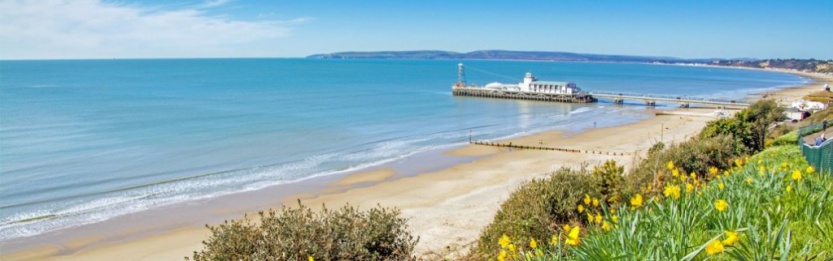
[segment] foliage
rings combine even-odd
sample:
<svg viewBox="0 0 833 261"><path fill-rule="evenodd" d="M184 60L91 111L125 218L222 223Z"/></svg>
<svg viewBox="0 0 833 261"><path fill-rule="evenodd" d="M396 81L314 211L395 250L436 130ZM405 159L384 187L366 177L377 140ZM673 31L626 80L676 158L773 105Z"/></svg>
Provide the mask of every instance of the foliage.
<svg viewBox="0 0 833 261"><path fill-rule="evenodd" d="M273 210L259 213L260 223L254 223L248 219L228 221L216 226L207 226L212 233L208 241L203 241L204 249L193 254L193 260L305 260L312 258L323 260L404 260L413 259L414 248L418 240L413 238L407 229L406 219L399 217L399 210L377 207L364 211L348 205L334 211L324 208L317 213L299 203L299 208L283 207L279 213Z"/></svg>
<svg viewBox="0 0 833 261"><path fill-rule="evenodd" d="M599 188L595 186L590 174L586 169L572 170L564 168L553 173L546 178L529 181L513 192L510 196L501 206L493 221L483 230L477 244L470 254L477 259L484 259L500 249L499 245L495 243L504 234L511 235L514 240L511 244L521 246L533 239L538 241L547 242L546 238L561 225L577 218L576 205L584 199L585 195L596 198L601 195Z"/></svg>
<svg viewBox="0 0 833 261"><path fill-rule="evenodd" d="M700 134L699 137L703 139L723 135L733 136L735 140L735 146L744 153L753 153L761 150L764 148L767 131L771 124L784 118L784 109L772 100L760 100L734 115L734 117L721 119L709 122Z"/></svg>
<svg viewBox="0 0 833 261"><path fill-rule="evenodd" d="M672 145L658 153L650 153L635 166L631 170L624 178L624 192L626 196L638 193L658 193L664 180L656 174L667 169L666 162L674 162L679 173L687 176L694 172L699 178L705 178L712 167L722 170L728 169L731 165L733 160L742 156L735 148L733 140L730 136L718 136L701 139L694 139L681 143Z"/></svg>
<svg viewBox="0 0 833 261"><path fill-rule="evenodd" d="M518 253L496 250L491 255L508 260L602 260L617 259L640 260L697 260L708 259L731 260L806 260L813 259L824 260L833 258L833 218L833 208L829 207L833 201L833 177L821 174L809 167L800 155L796 145L770 147L755 156L736 161L734 166L725 172L719 173L709 182L695 178L676 178L671 171L678 166L675 162L665 164L666 169L657 174L667 181L662 193L648 198L641 205L620 205L602 208L600 222L589 223L581 229L584 233L576 238L577 245L567 245L563 230L550 235L560 240L551 240L548 244L514 250Z"/></svg>
<svg viewBox="0 0 833 261"><path fill-rule="evenodd" d="M624 167L617 165L616 161L612 160L608 160L603 164L594 168L592 172L592 180L596 187L600 189L600 192L605 198L610 197L618 196L622 188L624 181L623 177Z"/></svg>
<svg viewBox="0 0 833 261"><path fill-rule="evenodd" d="M770 146L794 145L798 144L798 130L794 130L776 138L771 142Z"/></svg>

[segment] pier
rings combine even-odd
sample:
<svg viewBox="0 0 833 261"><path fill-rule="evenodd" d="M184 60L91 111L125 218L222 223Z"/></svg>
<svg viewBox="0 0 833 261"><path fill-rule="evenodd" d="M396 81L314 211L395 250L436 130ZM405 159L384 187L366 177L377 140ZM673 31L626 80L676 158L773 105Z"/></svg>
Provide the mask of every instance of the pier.
<svg viewBox="0 0 833 261"><path fill-rule="evenodd" d="M651 94L629 93L608 92L588 92L595 98L601 98L613 100L613 103L621 104L626 100L631 100L642 101L648 106L655 106L657 102L678 103L681 107L686 108L693 104L708 105L717 106L723 108L744 108L750 105L749 103L732 100L710 99L694 97L680 96L655 95Z"/></svg>
<svg viewBox="0 0 833 261"><path fill-rule="evenodd" d="M470 87L456 87L452 89L452 95L461 96L485 97L489 98L512 99L546 101L572 103L590 103L598 101L589 95L575 94L559 94L541 93L525 92L521 91L499 90Z"/></svg>
<svg viewBox="0 0 833 261"><path fill-rule="evenodd" d="M596 91L590 92L584 91L571 82L539 81L533 74L528 72L519 84L507 84L496 82L490 83L482 87L466 83L465 67L461 62L458 66L458 82L452 86L452 94L456 96L468 96L507 99L513 99L571 103L588 103L597 102L599 98L612 100L613 104L623 104L625 100L634 100L643 102L647 106L656 106L657 102L676 103L683 108L687 108L694 104L712 106L720 108L744 108L750 105L746 102L733 100L711 99L695 97L616 92L608 92Z"/></svg>

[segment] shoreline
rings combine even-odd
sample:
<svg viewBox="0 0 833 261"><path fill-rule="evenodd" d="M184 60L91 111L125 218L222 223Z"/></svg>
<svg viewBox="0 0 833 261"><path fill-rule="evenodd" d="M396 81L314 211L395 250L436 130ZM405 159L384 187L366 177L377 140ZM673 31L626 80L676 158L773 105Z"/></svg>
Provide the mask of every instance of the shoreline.
<svg viewBox="0 0 833 261"><path fill-rule="evenodd" d="M339 207L345 203L357 206L373 206L398 207L409 221L409 228L422 238L418 247L420 254L453 254L458 251L465 251L467 242L476 239L483 227L490 221L504 199L524 181L548 174L553 168L565 166L578 167L586 163L591 167L609 159L616 159L617 163L629 169L634 156L614 156L526 150L513 150L473 145L464 146L448 150L441 154L468 159L440 169L416 170L416 175L406 175L390 169L373 168L328 178L327 186L302 190L317 190L311 194L301 190L294 193L263 193L255 196L278 196L267 207L256 207L254 209L279 208L282 203L293 207L296 198L301 198L306 206L316 206L325 203L332 207ZM108 241L94 237L76 238L62 247L46 245L3 254L3 260L39 258L48 259L110 260L115 259L180 259L201 248L201 241L207 239L208 231L203 226L195 224L181 224L173 228L164 228L156 232L137 232L123 239ZM624 152L644 152L655 140L678 141L686 139L700 130L710 118L694 115L660 115L628 124L610 127L590 129L577 133L550 131L502 140L516 144L533 146L544 145L580 149L601 149ZM820 90L824 82L833 80L830 76L781 71L811 78L812 82L799 86L784 88L766 95L770 98L778 97L789 102L791 97L814 90ZM694 108L674 110L694 113L705 113L712 110ZM232 199L201 201L202 205L223 200L234 204ZM230 216L238 219L241 215L213 213L219 217Z"/></svg>

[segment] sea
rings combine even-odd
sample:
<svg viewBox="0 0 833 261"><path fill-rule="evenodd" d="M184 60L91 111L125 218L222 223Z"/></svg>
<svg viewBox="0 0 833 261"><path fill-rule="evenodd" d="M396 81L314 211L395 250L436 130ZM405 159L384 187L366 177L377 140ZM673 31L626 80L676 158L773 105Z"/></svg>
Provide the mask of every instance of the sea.
<svg viewBox="0 0 833 261"><path fill-rule="evenodd" d="M525 72L533 72L540 80L571 81L587 91L612 91L732 99L805 83L810 80L789 74L754 70L710 67L615 63L504 61L261 59L151 59L0 61L0 242L29 237L179 203L223 196L383 165L426 151L446 150L464 145L469 139L494 140L552 130L578 132L590 128L625 124L650 117L642 103L618 105L606 101L590 104L570 104L451 96L451 87L458 79L458 63L465 63L467 83L482 85L497 81L507 83L520 82ZM660 108L674 108L674 104L660 104Z"/></svg>

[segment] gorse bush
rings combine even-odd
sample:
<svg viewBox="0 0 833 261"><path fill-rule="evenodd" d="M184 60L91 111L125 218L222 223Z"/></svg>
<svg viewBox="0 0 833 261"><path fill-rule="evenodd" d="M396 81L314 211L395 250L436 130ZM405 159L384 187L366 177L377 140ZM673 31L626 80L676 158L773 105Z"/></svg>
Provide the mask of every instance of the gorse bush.
<svg viewBox="0 0 833 261"><path fill-rule="evenodd" d="M414 260L414 248L418 240L413 238L407 228L406 220L401 218L399 210L378 207L363 211L349 205L337 210L325 209L315 212L299 203L299 208L284 207L280 212L272 210L259 213L260 222L255 223L247 219L228 221L216 226L208 226L212 234L207 241L203 241L204 249L193 254L192 260L306 260L310 259L329 260Z"/></svg>
<svg viewBox="0 0 833 261"><path fill-rule="evenodd" d="M730 168L733 160L743 156L734 147L733 139L729 136L721 135L702 139L694 139L681 143L672 145L665 149L658 152L648 154L646 158L642 160L632 168L629 174L624 177L625 181L624 197L639 193L659 193L663 182L663 176L657 176L658 173L666 169L666 162L675 162L677 171L684 175L689 176L693 173L700 178L706 178L714 169L723 170Z"/></svg>
<svg viewBox="0 0 833 261"><path fill-rule="evenodd" d="M586 169L574 170L563 168L553 173L548 177L529 181L513 192L510 196L501 206L493 221L484 229L471 255L475 259L485 259L492 256L500 247L496 242L504 234L512 234L514 239L513 245L523 245L531 239L543 241L562 224L566 223L579 217L576 211L576 204L582 201L586 194L598 198L601 194L600 189L593 181L590 174Z"/></svg>

